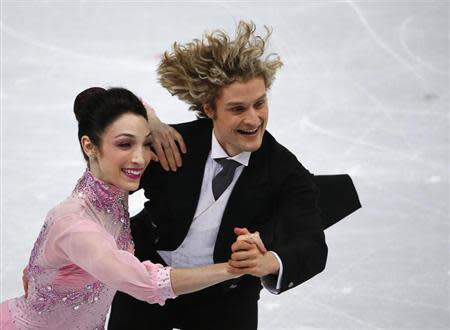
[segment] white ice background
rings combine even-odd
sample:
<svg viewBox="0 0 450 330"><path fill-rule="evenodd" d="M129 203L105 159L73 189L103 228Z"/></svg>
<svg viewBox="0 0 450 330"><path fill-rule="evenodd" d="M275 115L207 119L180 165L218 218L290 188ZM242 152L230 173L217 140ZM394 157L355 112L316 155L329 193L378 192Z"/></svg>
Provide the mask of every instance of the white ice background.
<svg viewBox="0 0 450 330"><path fill-rule="evenodd" d="M175 41L186 42L208 30L222 28L231 33L239 19L253 20L263 32L263 23L274 28L269 50L279 53L284 63L270 93L270 130L279 141L295 153L303 164L316 174L350 173L359 192L363 208L326 232L329 254L326 270L308 282L279 296L263 292L260 304L259 329L449 329L449 6L447 1L315 1L197 1L1 1L1 301L21 294L21 274L47 211L69 194L83 171L84 165L76 137L76 123L72 110L73 100L80 91L91 86L124 86L151 102L164 122L174 123L194 119L185 104L173 97L157 83L155 71L160 56ZM142 207L143 198L132 196L130 212L135 213Z"/></svg>

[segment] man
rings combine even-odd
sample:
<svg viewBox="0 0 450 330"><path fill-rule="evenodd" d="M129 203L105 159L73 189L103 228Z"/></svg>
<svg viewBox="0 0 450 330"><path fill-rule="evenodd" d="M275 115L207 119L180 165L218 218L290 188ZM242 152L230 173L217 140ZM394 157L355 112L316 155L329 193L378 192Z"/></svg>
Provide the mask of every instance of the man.
<svg viewBox="0 0 450 330"><path fill-rule="evenodd" d="M246 330L257 329L257 305L261 284L271 292L277 294L295 287L322 271L326 264L327 251L320 214L317 205L318 193L309 173L288 150L279 144L266 130L269 110L267 92L273 81L277 70L282 64L279 58L262 58L270 32L264 37L255 35L255 25L240 21L234 41L221 31L205 34L203 38L184 45L175 44L172 52L165 54L158 70L161 84L173 94L190 104L190 108L202 119L173 126L182 136L189 150L183 157L183 166L176 171L167 173L159 166L150 166L140 182L148 199L142 212L132 219L132 230L137 256L142 260L148 260L178 267L189 267L230 260L230 264L244 272L252 274L191 294L166 302L165 306L148 305L122 293L117 294L114 300L108 329L142 329L163 330L177 328L184 330L221 329ZM269 252L265 252L254 244L237 239L235 235L249 235L258 234Z"/></svg>

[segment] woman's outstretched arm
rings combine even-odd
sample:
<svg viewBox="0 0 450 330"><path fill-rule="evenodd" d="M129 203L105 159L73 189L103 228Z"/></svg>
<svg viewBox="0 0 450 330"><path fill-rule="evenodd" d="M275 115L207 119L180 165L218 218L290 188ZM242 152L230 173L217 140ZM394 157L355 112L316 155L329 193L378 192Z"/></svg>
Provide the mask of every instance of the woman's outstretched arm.
<svg viewBox="0 0 450 330"><path fill-rule="evenodd" d="M230 272L231 268L227 263L219 263L201 267L189 268L181 269L183 268L172 268L171 273L171 277L172 287L176 295L180 295L189 293L203 289L226 280L238 277Z"/></svg>
<svg viewBox="0 0 450 330"><path fill-rule="evenodd" d="M152 303L164 304L166 299L173 298L178 295L196 291L218 283L227 280L240 276L230 272L228 263L224 263L195 268L179 269L174 269L147 261L141 262L130 252L118 249L115 239L99 225L87 219L80 219L74 216L61 219L51 228L45 250L46 259L50 266L61 267L72 263L77 265L98 280L113 288L127 293L138 299Z"/></svg>

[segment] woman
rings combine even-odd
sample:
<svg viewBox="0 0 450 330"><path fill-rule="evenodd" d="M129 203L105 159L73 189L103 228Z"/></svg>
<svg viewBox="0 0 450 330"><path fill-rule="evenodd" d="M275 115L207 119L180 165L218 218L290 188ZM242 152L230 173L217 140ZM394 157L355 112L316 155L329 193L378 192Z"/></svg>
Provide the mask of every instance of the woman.
<svg viewBox="0 0 450 330"><path fill-rule="evenodd" d="M133 244L130 232L128 212L128 192L138 188L141 175L152 158L150 132L145 108L136 96L124 89L116 88L105 90L101 88L90 88L79 94L75 101L74 110L78 123L78 136L81 148L88 167L69 197L49 212L32 251L28 266L28 295L6 301L1 306L1 329L103 329L107 313L116 290L125 292L141 300L162 305L167 299L198 290L235 277L227 263L189 269L173 269L147 261L141 262L133 256Z"/></svg>

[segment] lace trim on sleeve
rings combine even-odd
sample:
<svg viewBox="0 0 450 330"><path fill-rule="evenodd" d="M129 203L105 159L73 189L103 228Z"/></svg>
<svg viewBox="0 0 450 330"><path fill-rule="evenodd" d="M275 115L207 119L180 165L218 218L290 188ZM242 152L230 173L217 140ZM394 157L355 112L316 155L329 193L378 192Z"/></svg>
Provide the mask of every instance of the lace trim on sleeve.
<svg viewBox="0 0 450 330"><path fill-rule="evenodd" d="M150 303L157 303L162 306L167 299L175 298L176 296L172 288L170 275L171 267L164 267L160 264L154 264L149 261L144 261L143 263L147 269L150 274L151 278L151 282L156 286L155 295L146 300Z"/></svg>

